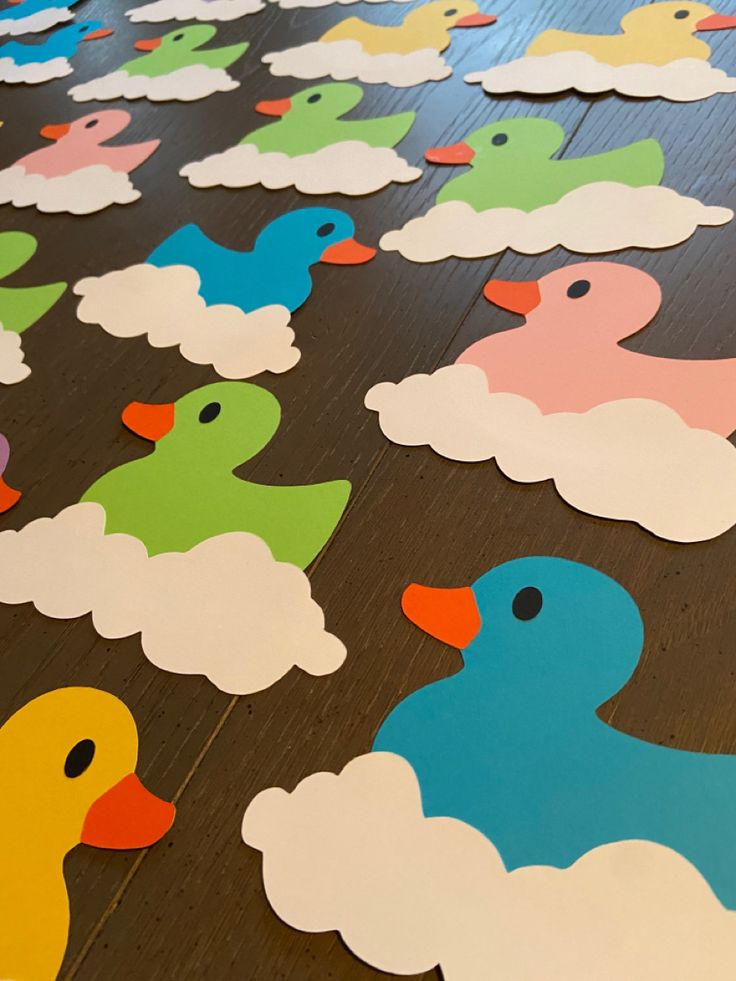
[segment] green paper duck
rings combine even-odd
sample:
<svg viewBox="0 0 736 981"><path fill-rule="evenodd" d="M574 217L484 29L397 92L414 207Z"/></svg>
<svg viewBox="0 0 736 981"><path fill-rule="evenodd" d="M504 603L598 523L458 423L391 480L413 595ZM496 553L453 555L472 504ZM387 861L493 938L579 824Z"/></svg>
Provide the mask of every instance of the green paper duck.
<svg viewBox="0 0 736 981"><path fill-rule="evenodd" d="M184 552L211 537L234 531L255 533L269 545L275 559L304 568L316 557L331 536L346 507L352 485L346 480L299 486L275 486L252 483L233 474L234 469L260 452L271 440L279 426L281 411L277 399L269 392L251 383L228 381L197 388L172 404L154 405L133 402L122 412L123 423L135 433L157 443L152 454L114 469L95 482L82 497L83 502L99 502L106 510L106 534L127 533L142 540L151 556L163 552Z"/></svg>
<svg viewBox="0 0 736 981"><path fill-rule="evenodd" d="M658 185L663 177L665 164L662 149L655 139L645 139L621 148L596 155L571 159L551 160L552 155L561 148L565 135L564 130L556 122L538 118L518 118L492 123L475 131L461 143L428 150L425 155L430 162L448 164L469 164L472 171L447 182L437 195L437 204L453 201L463 201L479 212L495 208L514 208L529 212L558 201L569 192L586 184L608 181L636 187Z"/></svg>
<svg viewBox="0 0 736 981"><path fill-rule="evenodd" d="M243 138L239 143L255 145L261 153L280 152L292 157L315 152L329 145L349 141L360 141L372 147L395 147L408 133L417 117L415 112L406 112L379 118L344 121L339 118L360 104L364 93L359 85L337 82L310 87L288 98L260 101L255 109L263 114L281 117L278 121L255 130Z"/></svg>
<svg viewBox="0 0 736 981"><path fill-rule="evenodd" d="M32 325L51 309L67 288L67 283L60 282L45 285L26 287L0 287L0 324L6 330L20 334ZM16 231L0 232L0 281L20 269L36 254L37 240L28 233Z"/></svg>
<svg viewBox="0 0 736 981"><path fill-rule="evenodd" d="M202 51L198 49L213 38L217 32L213 25L203 24L174 30L159 38L137 41L134 46L138 50L147 53L122 65L119 70L124 71L131 75L143 75L151 78L169 74L179 69L197 65L202 65L215 69L228 67L244 54L249 46L248 42Z"/></svg>

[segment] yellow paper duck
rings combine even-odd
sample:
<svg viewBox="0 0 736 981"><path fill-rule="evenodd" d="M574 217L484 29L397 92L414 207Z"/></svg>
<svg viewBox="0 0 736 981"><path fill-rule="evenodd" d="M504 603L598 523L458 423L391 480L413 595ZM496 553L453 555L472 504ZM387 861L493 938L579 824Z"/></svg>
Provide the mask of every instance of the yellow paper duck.
<svg viewBox="0 0 736 981"><path fill-rule="evenodd" d="M2 789L0 831L3 853L0 880L0 978L15 981L53 981L57 976L66 947L69 923L69 904L63 873L64 856L79 843L114 849L143 848L155 842L169 830L174 818L175 806L148 793L135 774L138 744L136 723L125 705L111 694L97 689L74 687L54 690L27 703L0 728L0 785Z"/></svg>
<svg viewBox="0 0 736 981"><path fill-rule="evenodd" d="M477 4L471 0L434 0L406 14L402 24L398 26L375 25L358 17L350 17L338 23L321 37L322 42L353 40L359 42L366 53L373 55L388 53L405 54L424 49L433 49L441 53L450 43L449 29L456 27L473 27L489 25L496 21L496 17L480 13Z"/></svg>
<svg viewBox="0 0 736 981"><path fill-rule="evenodd" d="M579 34L557 30L548 30L537 36L525 52L529 56L541 56L572 51L586 53L605 64L616 66L636 64L665 65L677 60L690 58L708 61L711 51L709 45L693 36L695 32L736 28L736 16L717 15L707 4L677 0L667 0L638 7L624 16L620 24L623 33L615 35L597 35Z"/></svg>

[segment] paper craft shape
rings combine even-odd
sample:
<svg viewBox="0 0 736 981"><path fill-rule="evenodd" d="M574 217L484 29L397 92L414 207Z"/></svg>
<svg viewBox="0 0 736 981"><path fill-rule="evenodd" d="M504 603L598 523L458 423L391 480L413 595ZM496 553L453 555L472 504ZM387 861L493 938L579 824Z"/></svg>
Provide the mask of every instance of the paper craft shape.
<svg viewBox="0 0 736 981"><path fill-rule="evenodd" d="M116 337L146 336L153 347L179 346L182 357L197 364L210 364L224 378L246 378L264 371L281 373L295 366L301 354L293 345L294 331L288 326L291 313L303 304L312 290L311 267L317 263L358 264L371 260L376 252L354 240L354 221L342 211L324 208L305 208L284 214L262 229L251 251L234 251L212 241L195 225L187 225L170 235L142 264L77 282L73 291L82 298L76 314L83 323L95 323Z"/></svg>
<svg viewBox="0 0 736 981"><path fill-rule="evenodd" d="M73 72L71 60L77 52L80 43L106 37L112 34L112 30L104 28L100 21L91 20L65 26L54 32L43 40L29 43L10 40L0 45L0 81L12 84L38 84L49 80L66 76Z"/></svg>
<svg viewBox="0 0 736 981"><path fill-rule="evenodd" d="M106 142L125 130L131 121L129 112L115 109L89 114L69 123L48 125L41 128L40 135L52 141L51 145L27 154L0 172L0 203L11 203L17 207L36 206L39 211L55 213L89 214L115 204L126 204L138 200L141 195L134 187L128 175L145 161L160 145L160 139L137 144L107 146Z"/></svg>
<svg viewBox="0 0 736 981"><path fill-rule="evenodd" d="M697 101L716 94L736 91L736 79L709 64L710 46L703 40L694 36L698 33L736 28L736 17L718 14L707 4L667 0L643 5L632 10L621 20L620 33L612 35L589 35L551 29L541 32L528 47L524 57L465 76L465 82L481 84L490 95L517 92L534 94L555 93L573 89L586 93L615 92L641 98L661 97L673 101Z"/></svg>
<svg viewBox="0 0 736 981"><path fill-rule="evenodd" d="M57 977L67 944L70 914L63 872L64 857L78 844L122 850L145 848L160 840L169 830L175 818L175 806L149 793L137 776L138 738L136 723L126 706L110 693L92 688L72 687L53 690L27 703L0 727L0 774L6 803L0 814L0 835L13 846L6 848L0 880L0 918L5 926L0 936L0 970L10 978L51 979Z"/></svg>
<svg viewBox="0 0 736 981"><path fill-rule="evenodd" d="M10 0L12 5L0 11L0 37L9 35L14 36L30 33L42 32L56 25L73 19L74 14L70 8L76 5L81 0Z"/></svg>
<svg viewBox="0 0 736 981"><path fill-rule="evenodd" d="M701 226L719 226L733 219L732 209L707 205L660 185L665 167L660 145L652 138L594 156L552 160L564 141L565 131L554 121L532 117L502 120L479 128L457 145L429 149L425 157L434 163L470 166L471 171L451 180L438 192L436 205L423 216L411 220L401 229L385 233L380 242L382 250L396 251L413 262L430 262L449 257L476 258L496 254L508 248L524 254L540 254L560 245L573 252L600 253L632 247L655 249L672 246L686 240Z"/></svg>
<svg viewBox="0 0 736 981"><path fill-rule="evenodd" d="M20 335L51 309L66 289L67 283L60 282L41 286L23 287L0 286L0 384L12 384L23 381L31 372L30 368L25 364ZM0 281L22 268L35 254L38 240L26 232L0 232Z"/></svg>
<svg viewBox="0 0 736 981"><path fill-rule="evenodd" d="M172 20L179 21L193 20L211 22L228 22L264 9L265 3L260 0L153 0L155 1L126 11L126 16L134 23L158 23Z"/></svg>
<svg viewBox="0 0 736 981"><path fill-rule="evenodd" d="M345 508L350 486L345 480L306 486L266 486L240 480L231 473L245 458L255 455L270 440L279 422L279 405L271 395L252 385L231 382L206 386L180 398L174 405L150 406L132 402L122 414L125 424L159 443L152 455L120 467L95 482L79 502L53 517L33 521L20 531L0 532L0 603L32 602L45 616L67 619L91 613L96 631L105 638L119 638L140 633L143 652L158 668L180 674L201 674L229 694L249 694L269 687L295 666L317 677L338 670L347 655L344 645L325 629L324 613L312 598L308 578L295 563L306 565L324 546Z"/></svg>
<svg viewBox="0 0 736 981"><path fill-rule="evenodd" d="M14 506L21 497L21 493L8 485L4 478L4 474L8 464L10 456L10 446L6 437L0 432L0 514L4 513Z"/></svg>
<svg viewBox="0 0 736 981"><path fill-rule="evenodd" d="M386 83L398 88L408 87L428 81L439 81L452 74L452 70L440 53L450 45L450 29L457 27L479 27L495 23L495 16L482 14L474 0L433 0L409 12L400 26L375 25L358 17L350 17L333 26L317 41L262 56L262 62L269 64L272 75L312 79L328 76L340 81L354 79L367 83Z"/></svg>
<svg viewBox="0 0 736 981"><path fill-rule="evenodd" d="M378 413L385 436L402 445L428 445L449 459L471 462L493 459L509 478L523 483L552 479L561 497L577 509L596 516L633 521L662 538L686 543L714 538L736 524L736 452L726 437L736 426L731 396L736 360L691 361L654 357L622 349L617 342L641 329L654 318L660 304L659 286L641 270L615 263L581 263L552 272L537 283L488 283L485 294L495 303L529 315L526 326L483 339L461 354L457 363L427 375L413 375L398 384L383 382L368 391L364 404Z"/></svg>
<svg viewBox="0 0 736 981"><path fill-rule="evenodd" d="M68 94L77 102L146 98L151 101L195 101L219 92L227 92L239 87L240 83L231 77L226 69L245 54L249 46L248 42L216 48L201 48L216 36L216 28L209 23L176 29L161 37L136 41L135 48L145 54L123 64L116 71L73 87Z"/></svg>
<svg viewBox="0 0 736 981"><path fill-rule="evenodd" d="M360 86L344 82L334 82L311 87L284 99L260 101L255 110L279 119L255 130L230 149L184 166L179 172L195 187L223 186L237 188L261 184L271 190L294 186L303 193L315 194L337 193L359 195L377 191L392 182L405 183L421 177L421 169L411 166L392 149L407 135L417 117L413 111L380 118L349 120L340 118L361 103L364 94Z"/></svg>

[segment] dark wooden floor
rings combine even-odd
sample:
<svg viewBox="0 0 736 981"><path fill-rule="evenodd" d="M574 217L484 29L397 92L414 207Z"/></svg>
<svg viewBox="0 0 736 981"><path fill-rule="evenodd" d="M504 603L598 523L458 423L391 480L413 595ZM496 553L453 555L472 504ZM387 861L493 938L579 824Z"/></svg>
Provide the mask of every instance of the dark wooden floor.
<svg viewBox="0 0 736 981"><path fill-rule="evenodd" d="M295 672L256 697L229 698L202 679L164 674L145 661L137 637L113 643L98 638L88 618L65 623L44 618L31 607L0 607L0 720L42 691L69 684L100 685L125 699L141 730L141 774L154 791L178 800L178 820L165 842L145 853L111 853L80 847L66 861L73 924L62 979L79 981L278 979L356 981L380 976L350 956L336 935L303 935L281 924L265 902L258 855L240 842L241 813L258 790L276 784L289 788L317 769L335 770L368 748L383 717L407 692L459 669L459 654L424 636L401 617L399 595L407 581L465 585L499 562L528 553L561 555L595 565L624 584L639 602L646 625L646 652L635 678L601 713L612 725L647 739L681 747L736 753L736 530L706 544L682 546L661 542L637 527L587 518L564 505L550 484L520 487L503 478L493 463L466 466L445 461L426 449L407 450L388 444L362 400L371 384L451 362L471 341L519 321L490 307L479 294L486 278L533 278L571 259L559 250L536 259L509 254L485 261L413 266L392 252L361 268L317 268L313 296L293 320L303 360L288 375L257 378L281 399L285 419L276 440L241 473L264 482L293 483L348 477L355 487L350 508L335 538L310 571L314 593L350 654L341 671L320 680ZM271 77L259 60L263 53L317 38L328 25L354 12L385 23L399 21L407 7L362 5L307 11L269 10L220 27L217 42L249 39L251 49L234 71L240 89L189 105L133 103L132 139L163 138L162 148L135 176L142 200L85 219L0 208L0 228L29 230L41 240L37 257L12 282L77 279L140 261L171 231L188 220L228 246L249 247L257 229L283 211L314 201L293 192L194 190L176 173L183 164L232 145L261 121L252 108L259 99L284 96L308 83ZM726 95L690 105L603 98L492 99L462 81L462 73L520 53L540 24L613 31L629 0L574 3L563 0L484 0L484 9L500 15L497 27L457 33L447 57L458 68L452 80L401 91L370 85L360 113L372 115L416 107L420 117L402 152L416 163L427 146L456 141L485 121L524 114L548 115L567 128L567 154L595 153L647 135L660 139L667 157L666 183L709 203L736 206L736 97ZM0 392L0 426L13 444L11 479L26 495L0 526L15 528L78 500L90 483L111 467L149 451L120 425L119 411L131 399L168 401L216 377L169 351L154 351L143 339L121 340L76 321L71 292L23 340L32 377ZM652 326L628 346L669 357L736 356L735 224L699 231L687 244L661 253L630 252L621 256L650 270L663 284L666 305ZM116 30L113 38L83 46L73 77L36 87L1 88L0 167L36 146L40 126L90 112L66 97L70 85L112 70L129 57L134 39L161 34L174 25L128 25L122 13L134 0L87 0L77 16L98 16ZM434 167L418 182L357 200L331 199L355 217L360 239L375 245L381 233L427 208L448 172ZM716 64L736 72L736 35L712 35Z"/></svg>

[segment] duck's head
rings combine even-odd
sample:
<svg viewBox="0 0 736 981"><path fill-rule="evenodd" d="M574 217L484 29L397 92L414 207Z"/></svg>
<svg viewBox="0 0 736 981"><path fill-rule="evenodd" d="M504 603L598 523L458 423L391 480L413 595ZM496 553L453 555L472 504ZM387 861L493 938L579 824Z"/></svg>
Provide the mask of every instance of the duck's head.
<svg viewBox="0 0 736 981"><path fill-rule="evenodd" d="M429 634L464 651L465 670L471 672L476 682L492 685L497 696L506 688L517 697L527 690L530 701L557 706L562 701L590 710L615 693L630 677L639 660L643 639L643 627L639 610L626 590L606 575L586 565L551 557L529 557L507 562L484 575L473 586L456 589L437 589L413 584L404 591L401 605L407 617Z"/></svg>
<svg viewBox="0 0 736 981"><path fill-rule="evenodd" d="M622 18L621 27L627 34L648 35L655 38L663 35L686 38L697 32L736 28L736 16L732 16L717 14L712 7L700 2L680 2L680 0L667 0L641 6L631 11Z"/></svg>
<svg viewBox="0 0 736 981"><path fill-rule="evenodd" d="M197 49L213 39L217 32L213 25L203 24L173 30L162 36L149 39L143 39L136 41L134 45L135 49L144 52L160 51L162 55L169 55L180 56Z"/></svg>
<svg viewBox="0 0 736 981"><path fill-rule="evenodd" d="M190 392L175 402L164 404L130 403L122 413L122 420L126 427L138 435L157 443L157 452L163 453L165 458L194 470L209 470L228 473L257 454L269 443L279 426L281 415L280 404L270 392L254 384L236 381L226 381L208 385Z"/></svg>
<svg viewBox="0 0 736 981"><path fill-rule="evenodd" d="M255 243L255 251L293 261L308 266L321 262L332 264L347 265L363 264L376 256L376 249L360 244L354 237L355 227L352 218L340 210L318 207L311 207L288 212L273 221L262 230Z"/></svg>
<svg viewBox="0 0 736 981"><path fill-rule="evenodd" d="M40 135L45 138L56 141L66 139L95 146L119 134L130 124L131 116L127 111L119 109L110 109L88 114L72 122L46 125L40 131Z"/></svg>
<svg viewBox="0 0 736 981"><path fill-rule="evenodd" d="M538 160L542 162L547 160L561 147L565 134L561 126L554 121L538 118L521 118L503 120L486 125L472 132L465 140L455 144L431 148L424 153L428 162L453 165L466 164L487 169L490 173L494 167L505 170L515 166L516 161Z"/></svg>
<svg viewBox="0 0 736 981"><path fill-rule="evenodd" d="M3 810L12 817L13 825L25 834L37 837L39 850L51 850L62 855L79 843L114 849L142 848L157 842L171 827L175 813L174 805L158 798L146 790L135 773L138 749L137 727L127 707L113 695L94 688L72 687L55 690L34 699L18 711L0 728L0 784L3 789Z"/></svg>
<svg viewBox="0 0 736 981"><path fill-rule="evenodd" d="M4 473L10 458L10 446L6 437L0 433L0 514L7 511L18 502L22 494L8 485L3 478Z"/></svg>
<svg viewBox="0 0 736 981"><path fill-rule="evenodd" d="M290 97L276 100L263 100L256 104L256 111L266 115L281 117L290 114L300 119L306 127L318 121L337 119L358 105L363 97L363 91L360 86L345 82L335 82L313 86L301 91Z"/></svg>
<svg viewBox="0 0 736 981"><path fill-rule="evenodd" d="M88 20L65 26L56 31L52 36L55 42L75 50L77 45L83 41L90 41L107 37L113 34L113 30L106 28L99 20Z"/></svg>
<svg viewBox="0 0 736 981"><path fill-rule="evenodd" d="M484 296L493 304L526 317L527 326L535 329L559 331L584 340L597 338L618 341L639 331L651 322L660 308L662 296L659 284L647 273L633 266L611 262L584 262L567 266L549 273L536 281L517 282L490 280L484 288Z"/></svg>
<svg viewBox="0 0 736 981"><path fill-rule="evenodd" d="M433 1L417 8L406 15L404 25L407 29L426 30L427 27L448 30L457 27L480 27L490 25L496 22L497 16L481 13L477 4L472 0L431 0Z"/></svg>

